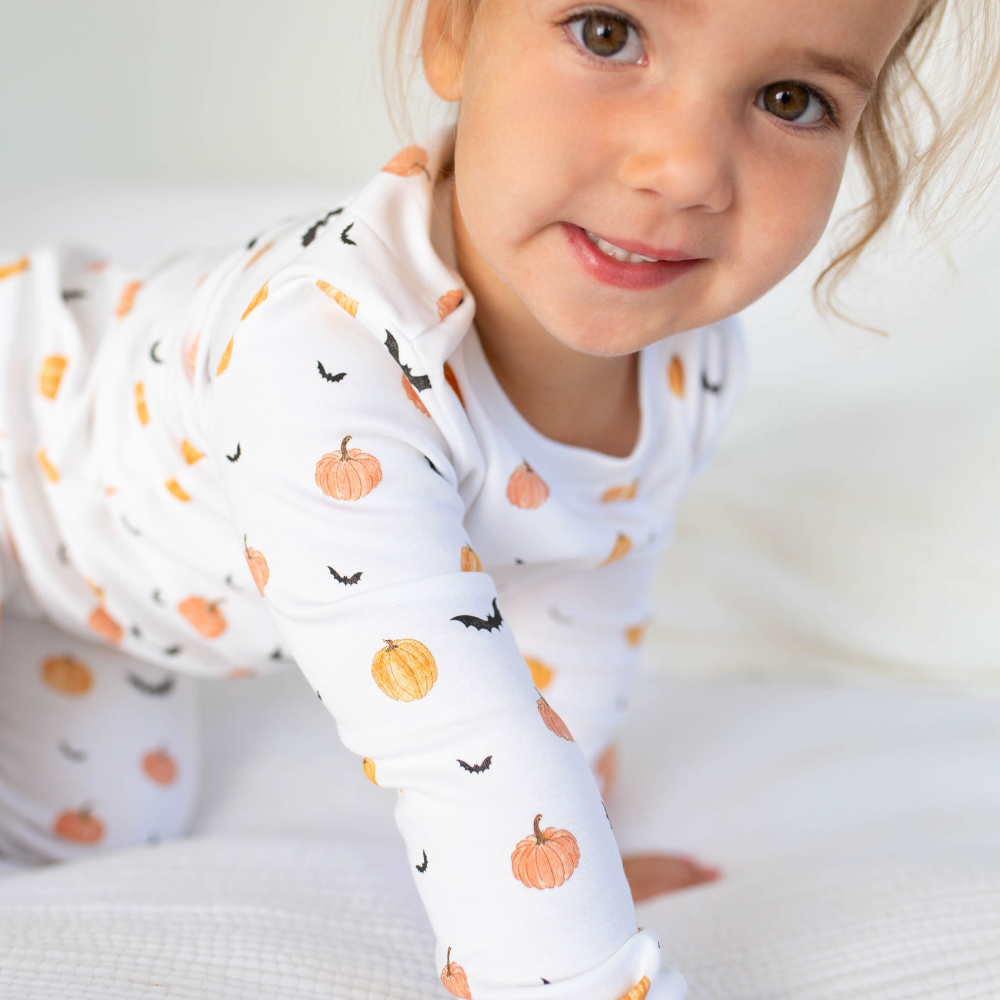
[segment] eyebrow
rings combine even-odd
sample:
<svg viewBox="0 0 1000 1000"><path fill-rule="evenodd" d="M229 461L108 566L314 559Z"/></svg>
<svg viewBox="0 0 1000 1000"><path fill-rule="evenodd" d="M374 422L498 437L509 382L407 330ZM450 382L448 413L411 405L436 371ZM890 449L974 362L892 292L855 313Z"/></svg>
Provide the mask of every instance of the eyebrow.
<svg viewBox="0 0 1000 1000"><path fill-rule="evenodd" d="M874 91L876 84L876 75L863 63L850 57L838 56L816 50L807 50L804 54L805 59L818 69L824 72L839 76L852 84L865 95L869 95Z"/></svg>

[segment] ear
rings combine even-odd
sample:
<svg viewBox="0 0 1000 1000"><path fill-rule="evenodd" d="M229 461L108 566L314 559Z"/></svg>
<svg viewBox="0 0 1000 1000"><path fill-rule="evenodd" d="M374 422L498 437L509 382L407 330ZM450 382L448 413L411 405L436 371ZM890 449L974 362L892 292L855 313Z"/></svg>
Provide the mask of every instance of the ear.
<svg viewBox="0 0 1000 1000"><path fill-rule="evenodd" d="M457 43L459 27L455 0L428 0L422 35L421 53L425 75L433 91L443 100L453 102L461 100L463 79L465 46Z"/></svg>

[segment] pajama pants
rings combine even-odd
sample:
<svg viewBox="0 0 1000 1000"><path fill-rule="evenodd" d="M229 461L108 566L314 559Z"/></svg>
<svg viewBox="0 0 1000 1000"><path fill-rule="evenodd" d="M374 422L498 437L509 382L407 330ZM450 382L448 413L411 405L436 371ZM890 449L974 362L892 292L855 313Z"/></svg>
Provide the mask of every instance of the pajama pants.
<svg viewBox="0 0 1000 1000"><path fill-rule="evenodd" d="M182 835L189 829L197 802L199 751L197 679L148 665L105 646L68 635L46 621L5 615L0 630L0 859L35 865L90 856L96 851L152 843Z"/></svg>

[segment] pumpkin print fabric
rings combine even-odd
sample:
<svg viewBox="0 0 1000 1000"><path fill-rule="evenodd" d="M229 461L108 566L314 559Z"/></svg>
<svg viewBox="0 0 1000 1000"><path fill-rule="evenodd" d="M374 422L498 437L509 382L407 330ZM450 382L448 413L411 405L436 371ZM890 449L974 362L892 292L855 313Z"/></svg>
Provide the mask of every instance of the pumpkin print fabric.
<svg viewBox="0 0 1000 1000"><path fill-rule="evenodd" d="M633 454L622 460L549 442L518 414L493 377L472 323L475 305L429 215L449 211L448 185L433 185L449 141L445 133L432 146L405 149L351 199L265 230L231 253L182 255L144 279L53 249L44 267L24 266L0 282L0 346L12 370L25 371L35 433L29 441L7 437L15 398L0 388L0 470L24 470L4 483L4 512L13 541L27 555L24 574L48 612L75 639L136 666L124 672L126 694L165 712L173 699L168 678L250 676L293 666L287 649L334 718L373 795L397 794L396 816L437 938L442 985L456 996L510 995L545 978L548 1000L585 995L623 997L645 977L656 987L660 958L652 931L638 933L615 842L591 770L621 724L639 650L636 628L649 619L650 584L679 496L713 447L741 382L741 333L731 322L683 334L640 352L643 431ZM107 689L98 666L67 645L33 661L33 682L61 711L102 704ZM52 806L48 840L82 852L117 841L119 798L93 795L82 793ZM174 796L196 769L181 734L144 732L122 756L149 795ZM24 326L18 304L26 296L58 303L71 319L60 327ZM50 276L106 305L103 326L64 297ZM118 330L126 347L92 367L96 343ZM59 766L87 766L71 757L88 748L69 744ZM64 427L83 426L69 449Z"/></svg>

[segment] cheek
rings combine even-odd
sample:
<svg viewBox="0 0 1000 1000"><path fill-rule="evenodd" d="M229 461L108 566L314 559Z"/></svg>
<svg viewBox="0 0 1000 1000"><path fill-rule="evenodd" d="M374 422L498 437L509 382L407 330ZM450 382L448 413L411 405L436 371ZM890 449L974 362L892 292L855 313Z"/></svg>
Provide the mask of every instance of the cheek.
<svg viewBox="0 0 1000 1000"><path fill-rule="evenodd" d="M760 273L757 284L773 284L794 269L816 245L827 225L840 187L847 149L825 147L799 156L779 159L773 157L751 160L739 188L743 193L745 211L740 214L740 233L736 243L737 251L744 263L751 262Z"/></svg>

